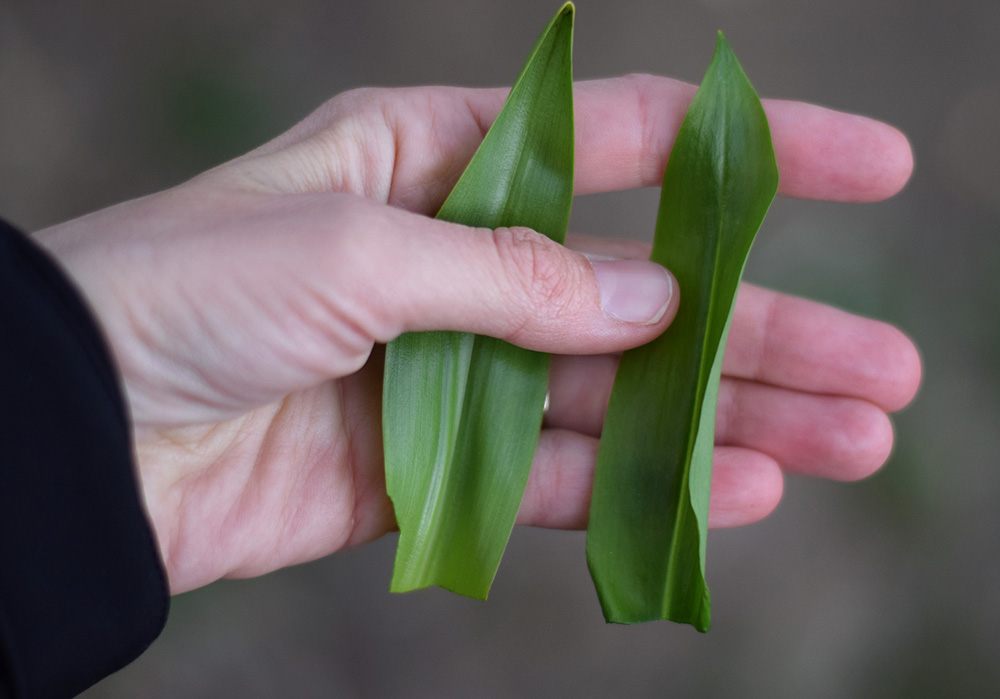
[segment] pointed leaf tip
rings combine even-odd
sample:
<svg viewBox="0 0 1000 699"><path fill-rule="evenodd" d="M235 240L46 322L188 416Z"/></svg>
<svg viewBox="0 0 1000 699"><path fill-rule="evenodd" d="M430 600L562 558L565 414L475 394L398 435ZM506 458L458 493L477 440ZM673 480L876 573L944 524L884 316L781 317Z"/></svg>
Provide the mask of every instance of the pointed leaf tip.
<svg viewBox="0 0 1000 699"><path fill-rule="evenodd" d="M671 269L686 297L670 327L657 340L623 354L613 386L597 457L587 537L588 562L607 620L628 623L664 618L689 623L704 632L710 625L710 599L705 581L706 540L715 418L723 352L736 291L750 246L777 189L777 171L766 117L756 94L720 31L716 52L676 138L665 173L651 259Z"/></svg>
<svg viewBox="0 0 1000 699"><path fill-rule="evenodd" d="M400 532L391 588L395 593L435 585L485 600L518 511L541 426L548 371L548 356L509 345L497 339L461 333L408 333L390 342L386 350L383 413L386 488L392 500ZM438 214L438 218L480 227L527 226L561 243L568 224L573 188L572 5L567 3L549 23L534 46L500 113Z"/></svg>

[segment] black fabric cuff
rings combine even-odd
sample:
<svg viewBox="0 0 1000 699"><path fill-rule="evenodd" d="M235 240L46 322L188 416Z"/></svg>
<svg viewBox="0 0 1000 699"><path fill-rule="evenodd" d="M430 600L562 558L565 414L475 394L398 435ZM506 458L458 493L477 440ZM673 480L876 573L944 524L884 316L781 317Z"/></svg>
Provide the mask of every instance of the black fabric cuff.
<svg viewBox="0 0 1000 699"><path fill-rule="evenodd" d="M0 697L65 697L75 695L135 659L158 636L166 620L169 596L158 549L142 504L133 463L130 429L116 371L100 331L83 301L56 264L26 237L0 220Z"/></svg>

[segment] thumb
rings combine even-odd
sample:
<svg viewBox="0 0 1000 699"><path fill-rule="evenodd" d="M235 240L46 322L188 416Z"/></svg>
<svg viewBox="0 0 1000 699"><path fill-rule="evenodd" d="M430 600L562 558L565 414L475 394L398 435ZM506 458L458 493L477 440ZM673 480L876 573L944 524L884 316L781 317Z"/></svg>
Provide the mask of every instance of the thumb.
<svg viewBox="0 0 1000 699"><path fill-rule="evenodd" d="M366 204L377 209L377 215L365 219L362 245L355 245L350 267L370 281L351 284L354 305L365 317L358 321L370 329L374 339L385 342L406 331L455 330L493 336L530 349L567 354L583 354L619 351L648 342L663 331L676 312L678 297L676 281L666 269L649 261L586 256L572 251L527 228L478 229L432 219L388 207Z"/></svg>

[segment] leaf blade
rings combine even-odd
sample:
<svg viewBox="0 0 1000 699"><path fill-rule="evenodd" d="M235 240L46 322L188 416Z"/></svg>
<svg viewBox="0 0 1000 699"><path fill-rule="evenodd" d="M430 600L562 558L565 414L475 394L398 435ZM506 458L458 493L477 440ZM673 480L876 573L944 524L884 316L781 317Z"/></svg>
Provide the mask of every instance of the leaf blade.
<svg viewBox="0 0 1000 699"><path fill-rule="evenodd" d="M387 487L401 529L391 589L402 592L436 584L469 597L486 597L513 526L528 475L540 426L547 381L548 355L521 349L496 339L460 333L439 332L404 335L388 344L383 399L383 425ZM533 48L500 114L439 212L437 218L479 227L528 226L561 243L568 225L573 173L572 33L574 8L569 2L552 18Z"/></svg>
<svg viewBox="0 0 1000 699"><path fill-rule="evenodd" d="M626 624L663 618L688 623L705 632L709 627L711 605L705 578L707 520L716 404L722 357L736 292L751 244L777 190L777 172L767 121L758 97L720 31L715 54L679 132L665 173L651 259L673 270L684 296L673 323L659 339L622 355L600 444L587 537L587 560L607 620Z"/></svg>

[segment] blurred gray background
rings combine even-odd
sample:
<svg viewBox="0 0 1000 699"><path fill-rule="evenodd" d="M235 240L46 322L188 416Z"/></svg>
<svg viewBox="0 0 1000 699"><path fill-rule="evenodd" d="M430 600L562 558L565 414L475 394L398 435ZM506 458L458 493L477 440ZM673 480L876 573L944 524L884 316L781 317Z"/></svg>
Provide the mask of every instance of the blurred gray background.
<svg viewBox="0 0 1000 699"><path fill-rule="evenodd" d="M621 628L604 624L585 566L583 533L516 530L488 603L475 602L437 590L402 596L388 594L394 537L251 581L225 581L175 599L167 630L140 660L86 693L87 699L127 697L445 697L458 696L899 697L986 696L1000 691L1000 189L1000 4L995 0L622 0L577 2L576 75L585 79L641 70L698 82L712 53L715 30L723 29L761 95L811 101L884 119L908 133L916 151L916 174L903 194L883 204L849 205L779 200L760 233L747 273L750 280L892 321L916 338L926 361L925 383L915 405L895 418L899 444L887 468L858 485L790 478L776 514L757 526L710 533L708 575L714 602L713 629L707 636L669 622ZM361 85L508 85L558 2L460 0L340 2L317 0L106 0L100 3L0 0L0 213L29 230L176 183L279 134L335 93ZM579 232L651 237L657 190L580 198L572 227Z"/></svg>

